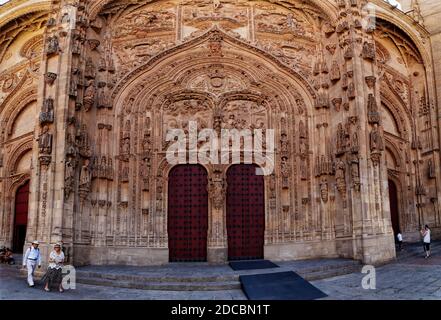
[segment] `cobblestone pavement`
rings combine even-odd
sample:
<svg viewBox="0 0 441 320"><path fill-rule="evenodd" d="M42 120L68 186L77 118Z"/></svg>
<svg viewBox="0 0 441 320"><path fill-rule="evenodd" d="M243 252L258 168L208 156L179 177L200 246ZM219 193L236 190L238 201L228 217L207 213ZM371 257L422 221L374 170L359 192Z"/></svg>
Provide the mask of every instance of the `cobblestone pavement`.
<svg viewBox="0 0 441 320"><path fill-rule="evenodd" d="M427 260L421 257L407 259L404 261L390 264L376 269L376 290L366 290L362 288L362 279L366 274L357 273L311 282L318 288L330 296L325 299L353 300L441 300L441 257L433 257Z"/></svg>
<svg viewBox="0 0 441 320"><path fill-rule="evenodd" d="M420 244L414 244L408 245L403 252L399 252L397 261L381 267L376 268L376 290L366 290L362 288L362 279L367 274L357 273L311 282L317 287L327 294L329 300L441 300L441 242L437 241L432 246L432 256L428 259L424 259L424 254Z"/></svg>
<svg viewBox="0 0 441 320"><path fill-rule="evenodd" d="M311 282L317 287L329 295L328 300L359 300L371 299L375 300L428 299L441 299L441 251L434 250L434 255L429 259L424 259L421 254L407 256L387 265L376 268L376 290L366 290L362 288L362 280L365 274L357 273ZM77 284L77 289L67 291L62 294L55 292L45 293L40 284L35 288L28 288L23 275L19 274L19 270L8 266L0 265L0 300L10 299L23 300L59 299L66 300L82 299L93 300L107 299L116 300L120 299L135 300L245 300L245 296L241 290L177 292L169 291L154 291L104 287L91 285Z"/></svg>
<svg viewBox="0 0 441 320"><path fill-rule="evenodd" d="M43 289L43 285L37 284L35 288L28 288L24 275L20 275L18 269L0 265L0 300L50 300L54 299L61 300L244 300L246 297L241 290L218 291L190 292L156 291L129 289L77 284L76 290L67 290L62 294L56 291L46 293Z"/></svg>

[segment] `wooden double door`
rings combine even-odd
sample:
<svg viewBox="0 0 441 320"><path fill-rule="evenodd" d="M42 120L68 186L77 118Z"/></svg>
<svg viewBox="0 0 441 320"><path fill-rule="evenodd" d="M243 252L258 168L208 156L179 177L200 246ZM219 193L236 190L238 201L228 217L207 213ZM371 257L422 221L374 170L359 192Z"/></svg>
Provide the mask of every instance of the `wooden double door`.
<svg viewBox="0 0 441 320"><path fill-rule="evenodd" d="M173 168L169 174L168 197L168 218L169 258L170 262L201 262L207 260L208 204L208 177L205 168L199 165L181 165ZM265 226L264 181L263 176L256 175L257 166L251 165L233 165L227 172L226 220L228 239L228 260L246 260L263 258L264 234Z"/></svg>
<svg viewBox="0 0 441 320"><path fill-rule="evenodd" d="M29 196L30 190L30 186L29 181L17 189L15 200L15 213L14 218L13 239L13 243L12 250L15 252L22 252L25 243L27 230L28 218Z"/></svg>

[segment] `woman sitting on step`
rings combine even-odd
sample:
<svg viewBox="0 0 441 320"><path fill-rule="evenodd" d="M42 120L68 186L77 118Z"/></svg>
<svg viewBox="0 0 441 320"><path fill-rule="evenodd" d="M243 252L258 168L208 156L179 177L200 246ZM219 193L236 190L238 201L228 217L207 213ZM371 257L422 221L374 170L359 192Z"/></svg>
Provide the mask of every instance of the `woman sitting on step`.
<svg viewBox="0 0 441 320"><path fill-rule="evenodd" d="M61 249L61 245L57 243L54 247L54 251L51 252L49 258L49 264L47 272L43 279L45 283L45 291L49 292L51 287L57 287L60 293L64 291L62 285L62 269L65 258L64 254Z"/></svg>

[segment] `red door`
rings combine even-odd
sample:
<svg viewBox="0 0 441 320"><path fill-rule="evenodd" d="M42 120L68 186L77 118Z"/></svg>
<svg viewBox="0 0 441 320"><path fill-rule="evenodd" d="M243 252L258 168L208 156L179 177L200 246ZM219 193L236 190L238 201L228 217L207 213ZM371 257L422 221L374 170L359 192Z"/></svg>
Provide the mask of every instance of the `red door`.
<svg viewBox="0 0 441 320"><path fill-rule="evenodd" d="M173 168L169 174L168 193L168 225L169 247L169 256L170 262L202 262L207 260L207 242L208 220L208 195L207 186L208 182L207 173L203 166L195 165L181 165Z"/></svg>
<svg viewBox="0 0 441 320"><path fill-rule="evenodd" d="M29 181L22 186L17 190L15 200L15 209L13 237L13 252L22 252L25 243L27 226L28 218L28 213L29 191Z"/></svg>
<svg viewBox="0 0 441 320"><path fill-rule="evenodd" d="M389 185L389 193L390 205L391 219L393 230L395 235L397 235L400 230L399 223L399 219L398 198L398 191L395 183L391 180L388 181Z"/></svg>
<svg viewBox="0 0 441 320"><path fill-rule="evenodd" d="M229 260L244 260L263 259L264 255L265 206L264 205L264 177L256 174L257 165L234 165L228 170L227 177L228 190L227 193L227 214L226 218L228 237L228 252Z"/></svg>

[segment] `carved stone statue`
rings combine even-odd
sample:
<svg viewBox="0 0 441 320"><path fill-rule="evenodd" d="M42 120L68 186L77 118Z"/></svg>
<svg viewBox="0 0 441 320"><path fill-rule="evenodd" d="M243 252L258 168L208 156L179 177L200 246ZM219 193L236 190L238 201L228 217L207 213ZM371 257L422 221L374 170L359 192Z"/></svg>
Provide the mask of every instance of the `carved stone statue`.
<svg viewBox="0 0 441 320"><path fill-rule="evenodd" d="M78 142L79 152L82 156L86 158L90 158L92 155L87 127L84 123L80 129L78 137Z"/></svg>
<svg viewBox="0 0 441 320"><path fill-rule="evenodd" d="M290 183L289 179L290 177L290 172L291 170L289 162L285 159L283 159L281 163L281 168L282 184L282 188L285 189L289 189Z"/></svg>
<svg viewBox="0 0 441 320"><path fill-rule="evenodd" d="M114 172L113 161L111 157L109 157L108 162L106 173L106 178L111 181L113 180L114 176Z"/></svg>
<svg viewBox="0 0 441 320"><path fill-rule="evenodd" d="M102 56L99 60L98 67L98 71L102 72L107 70L107 63L105 58L103 57Z"/></svg>
<svg viewBox="0 0 441 320"><path fill-rule="evenodd" d="M320 194L321 198L324 203L327 203L329 199L328 184L327 180L325 177L321 180L320 185Z"/></svg>
<svg viewBox="0 0 441 320"><path fill-rule="evenodd" d="M384 150L384 146L383 139L382 135L379 129L377 124L375 124L373 129L370 134L370 148L372 152L379 152Z"/></svg>
<svg viewBox="0 0 441 320"><path fill-rule="evenodd" d="M75 166L72 159L70 157L66 160L65 165L65 174L64 191L64 195L66 200L68 199L73 189L74 185Z"/></svg>
<svg viewBox="0 0 441 320"><path fill-rule="evenodd" d="M307 155L308 151L308 147L306 138L300 138L299 141L299 151L300 155L304 155L303 156Z"/></svg>
<svg viewBox="0 0 441 320"><path fill-rule="evenodd" d="M226 188L225 186L226 184L220 175L221 174L215 174L215 176L212 180L209 187L209 193L213 201L213 205L215 209L222 209L224 203L226 192Z"/></svg>
<svg viewBox="0 0 441 320"><path fill-rule="evenodd" d="M124 163L120 175L121 182L128 182L129 180L129 167L127 163Z"/></svg>
<svg viewBox="0 0 441 320"><path fill-rule="evenodd" d="M336 81L340 80L341 76L340 68L338 63L337 61L333 61L331 68L330 75L330 80L332 81Z"/></svg>
<svg viewBox="0 0 441 320"><path fill-rule="evenodd" d="M127 120L125 123L123 131L123 139L130 139L131 133L131 124L130 120Z"/></svg>
<svg viewBox="0 0 441 320"><path fill-rule="evenodd" d="M276 196L276 177L274 173L273 174L269 176L269 185L268 183L270 198L275 198Z"/></svg>
<svg viewBox="0 0 441 320"><path fill-rule="evenodd" d="M347 150L347 135L348 135L346 130L342 123L339 123L338 126L337 130L336 145L336 154L339 155L344 154Z"/></svg>
<svg viewBox="0 0 441 320"><path fill-rule="evenodd" d="M142 180L142 190L145 191L149 191L149 186L150 168L150 164L148 160L149 159L144 159L141 161L140 168L140 176Z"/></svg>
<svg viewBox="0 0 441 320"><path fill-rule="evenodd" d="M96 70L93 62L92 59L89 58L86 62L85 72L84 74L87 79L95 79L96 75Z"/></svg>
<svg viewBox="0 0 441 320"><path fill-rule="evenodd" d="M94 81L89 81L88 85L85 91L84 96L83 102L84 108L86 112L88 111L94 106L96 97L96 89Z"/></svg>
<svg viewBox="0 0 441 320"><path fill-rule="evenodd" d="M356 95L356 93L355 84L352 82L350 82L348 86L347 93L349 99L355 99Z"/></svg>
<svg viewBox="0 0 441 320"><path fill-rule="evenodd" d="M352 156L349 162L350 164L351 175L352 183L353 186L355 191L360 191L360 186L361 184L360 179L359 162L358 157L354 155L355 156Z"/></svg>
<svg viewBox="0 0 441 320"><path fill-rule="evenodd" d="M99 167L99 178L102 179L106 179L107 175L107 157L102 155Z"/></svg>
<svg viewBox="0 0 441 320"><path fill-rule="evenodd" d="M142 150L143 154L144 154L148 153L151 149L151 145L152 143L151 139L150 132L146 132L142 141Z"/></svg>
<svg viewBox="0 0 441 320"><path fill-rule="evenodd" d="M91 171L89 167L89 160L86 159L81 169L79 187L83 190L90 190L91 182Z"/></svg>
<svg viewBox="0 0 441 320"><path fill-rule="evenodd" d="M376 53L375 50L375 45L376 44L365 41L363 44L362 54L363 58L371 60L374 60L375 58Z"/></svg>
<svg viewBox="0 0 441 320"><path fill-rule="evenodd" d="M354 131L351 138L351 152L354 153L358 153L360 148L359 143L359 137L358 132L359 131L355 130Z"/></svg>
<svg viewBox="0 0 441 320"><path fill-rule="evenodd" d="M97 103L97 107L100 108L107 108L109 103L108 102L107 94L106 89L106 84L104 83L100 83L98 84Z"/></svg>
<svg viewBox="0 0 441 320"><path fill-rule="evenodd" d="M42 124L53 123L54 121L54 101L52 98L48 98L44 100L42 110L40 113L39 120L41 125Z"/></svg>
<svg viewBox="0 0 441 320"><path fill-rule="evenodd" d="M335 167L336 173L335 175L336 179L336 183L337 189L341 194L345 194L346 192L346 182L345 178L346 166L344 162L341 160L339 158L336 162Z"/></svg>
<svg viewBox="0 0 441 320"><path fill-rule="evenodd" d="M129 155L130 153L130 139L128 138L124 139L123 138L122 145L121 151L123 155Z"/></svg>
<svg viewBox="0 0 441 320"><path fill-rule="evenodd" d="M50 155L52 152L52 147L53 135L49 132L49 128L48 126L44 126L42 130L42 132L39 137L39 142L38 140L40 154L45 155Z"/></svg>
<svg viewBox="0 0 441 320"><path fill-rule="evenodd" d="M57 54L60 50L59 45L59 41L57 36L52 36L48 38L47 43L46 54L48 55Z"/></svg>
<svg viewBox="0 0 441 320"><path fill-rule="evenodd" d="M287 133L282 133L281 138L281 156L283 159L287 159L289 156L289 143L288 138L286 134Z"/></svg>
<svg viewBox="0 0 441 320"><path fill-rule="evenodd" d="M374 124L379 124L380 122L380 115L375 97L373 94L369 94L368 99L368 105L367 109L368 113L368 119L369 123Z"/></svg>
<svg viewBox="0 0 441 320"><path fill-rule="evenodd" d="M75 68L72 72L72 74L70 82L69 95L72 97L76 97L78 94L79 76L81 72L80 71L78 68Z"/></svg>

